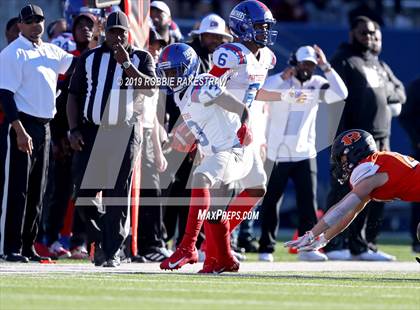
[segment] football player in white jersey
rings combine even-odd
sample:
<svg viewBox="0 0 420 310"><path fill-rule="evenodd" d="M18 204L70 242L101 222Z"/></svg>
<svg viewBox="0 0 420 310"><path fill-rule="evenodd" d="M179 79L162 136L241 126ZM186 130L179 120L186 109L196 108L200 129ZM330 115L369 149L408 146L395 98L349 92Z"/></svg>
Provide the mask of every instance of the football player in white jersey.
<svg viewBox="0 0 420 310"><path fill-rule="evenodd" d="M230 225L237 226L241 220L240 216L234 219L220 219L210 222L198 217L210 208L210 190L221 183L226 184L239 180L243 188L247 189L255 178L256 170L253 160L253 153L251 148L245 147L252 142L252 134L248 126L249 113L247 107L226 91L218 78L208 74L202 74L196 77L199 62L196 53L190 46L178 42L167 47L162 51L158 64L158 74L170 81L176 81L170 87L174 92L175 99L185 123L197 139L201 149L204 154L204 158L193 174L191 201L187 224L183 240L173 255L161 263L161 269L177 269L188 263L195 263L199 259L195 245L200 228L204 222L207 244L211 240L218 240L217 246L207 247L205 266L201 272L212 272L235 271L239 270L239 263L232 255L230 249ZM245 199L249 196L240 196L241 200L246 204L254 203L255 198ZM176 83L177 79L181 77L190 83ZM232 201L233 207L238 208L238 199ZM259 187L264 187L262 178Z"/></svg>
<svg viewBox="0 0 420 310"><path fill-rule="evenodd" d="M214 66L210 72L211 75L227 80L226 87L231 95L242 103L243 109L250 106L254 99L266 101L278 101L282 99L280 92L273 92L261 89L267 75L267 71L275 65L275 56L266 46L274 43L277 32L272 30L275 21L269 9L259 1L250 0L239 3L231 12L229 25L235 38L239 42L223 45L216 50L213 55ZM206 233L206 258L202 272L207 273L226 271L238 271L239 263L234 260L230 252L230 242L229 233L243 220L239 218L234 218L227 221L220 220L215 223L205 222ZM193 185L192 200L186 230L183 241L175 253L160 265L162 269L177 269L188 263L193 263L197 260L194 245L201 224L197 219L198 211L209 204L208 190L197 189ZM232 212L244 213L250 211L265 193L266 176L258 149L250 147L250 154L244 154L245 157L251 156L252 168L246 178L241 180L240 184L243 190L229 205L227 211ZM239 128L239 117L231 112L225 117ZM242 123L239 133L243 134L249 131L247 123ZM162 51L161 61L157 66L162 66L168 56ZM209 92L210 96L215 96L208 85L208 89L204 88L199 93ZM203 128L195 128L194 123L190 123L191 127L199 132L205 132ZM227 174L236 169L225 165ZM221 180L225 183L236 180L234 178L226 178ZM205 160L201 166L196 169L195 176L199 172L207 161ZM228 135L228 130L219 130L221 136ZM193 203L197 198L201 199L201 204ZM187 114L183 117L188 119L191 115ZM209 178L202 173L204 180ZM214 170L213 163L208 166ZM200 140L204 139L200 134Z"/></svg>

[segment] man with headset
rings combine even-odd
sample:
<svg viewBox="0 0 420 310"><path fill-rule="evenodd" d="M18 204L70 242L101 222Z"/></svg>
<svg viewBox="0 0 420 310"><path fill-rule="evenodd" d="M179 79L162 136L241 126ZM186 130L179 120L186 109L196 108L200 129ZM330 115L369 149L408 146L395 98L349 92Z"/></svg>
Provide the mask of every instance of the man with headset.
<svg viewBox="0 0 420 310"><path fill-rule="evenodd" d="M316 200L317 174L316 158L317 152L315 143L316 131L315 126L319 102L333 103L343 100L347 97L347 88L340 77L329 64L322 50L316 46L303 46L290 56L289 62L290 66L280 73L269 77L265 83L264 88L289 92L302 92L306 94L305 99L298 102L283 102L270 104L267 129L267 159L265 163L265 167L269 180L267 187L267 192L262 203L261 213L262 221L262 230L259 242L259 259L263 261L273 261L279 217L278 203L284 193L289 177L293 180L296 190L296 196L299 220L298 228L299 234L306 232L316 221L316 214L317 204ZM318 251L299 252L299 259L306 261L321 261L328 260L326 256ZM317 66L324 72L325 77L313 74Z"/></svg>

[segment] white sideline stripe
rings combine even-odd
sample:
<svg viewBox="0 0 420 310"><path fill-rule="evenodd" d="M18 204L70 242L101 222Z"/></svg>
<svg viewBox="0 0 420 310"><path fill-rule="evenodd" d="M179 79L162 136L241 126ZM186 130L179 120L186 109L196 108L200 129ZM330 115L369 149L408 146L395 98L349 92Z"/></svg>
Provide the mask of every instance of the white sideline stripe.
<svg viewBox="0 0 420 310"><path fill-rule="evenodd" d="M272 301L252 300L222 299L219 298L215 299L194 298L196 299L188 298L149 297L141 296L136 297L128 296L101 296L101 300L114 301L121 302L122 297L126 301L132 301L151 302L161 304L179 303L196 304L200 305L205 304L213 305L212 304L218 305L222 304L239 306L240 305L264 305L293 307L300 306L305 306L305 307L317 305L317 302L311 301L286 301L270 300ZM20 293L8 293L7 297L16 297L17 300L21 300L25 298L28 300L51 300L60 301L64 300L73 301L81 301L92 300L97 302L97 296L82 296L74 295L70 296L66 295L30 295L26 292ZM395 309L395 304L378 303L374 299L373 301L363 303L359 301L358 306L368 305L370 309ZM337 309L337 302L322 301L322 309ZM340 304L340 309L355 309L355 304ZM418 309L415 305L413 306L404 305L404 309Z"/></svg>
<svg viewBox="0 0 420 310"><path fill-rule="evenodd" d="M7 139L7 146L6 157L4 165L5 165L4 174L5 179L4 182L3 192L2 207L2 211L0 221L0 255L4 255L4 245L5 221L7 213L8 188L9 183L10 155L10 134L11 126L10 124L8 128Z"/></svg>
<svg viewBox="0 0 420 310"><path fill-rule="evenodd" d="M236 281L237 284L242 283L261 286L296 286L319 287L331 287L354 288L362 288L389 289L420 290L420 285L416 287L414 286L382 285L359 285L356 283L355 285L347 284L312 283L296 282L277 282L264 280L263 282L255 281L250 281L245 279ZM188 283L208 285L209 283L214 284L220 284L231 285L235 279L234 277L220 276L204 276L192 274L194 278L190 280L179 280L168 278L168 285L175 283L181 284L182 283ZM121 282L126 283L130 282L135 283L161 283L163 279L140 279L114 278L119 274L109 275L103 275L88 273L83 274L77 273L78 274L65 275L65 276L81 278L82 276L86 280L105 280L107 279L113 282ZM19 274L29 278L38 279L42 277L47 278L57 278L60 274L46 274L38 273L34 274L20 273ZM17 275L17 272L0 272L0 279L5 274L9 275L13 274ZM301 278L296 281L310 280L312 279ZM345 279L338 279L336 280L349 281ZM203 277L202 281L196 277ZM142 274L139 276L144 276L148 274ZM378 278L379 282L382 279ZM280 281L283 278L279 278Z"/></svg>
<svg viewBox="0 0 420 310"><path fill-rule="evenodd" d="M254 287L247 289L235 289L231 294L243 294L266 295L274 295L272 296L285 295L314 296L322 296L327 297L338 296L342 296L342 292L316 292L300 291L295 293L288 291L279 291L259 290ZM204 288L189 287L187 288L165 288L151 287L143 288L142 286L141 291L160 292L182 292L205 293L226 293L226 289ZM418 300L418 296L408 296L397 294L390 294L386 292L376 297L392 299L405 299L403 300L411 299ZM100 291L139 291L139 287L115 287L113 288L100 286ZM41 284L38 288L57 289L68 289L70 285L49 285ZM361 297L372 294L368 291L350 292L346 291L346 296ZM21 284L12 284L0 283L0 288L25 288L29 285Z"/></svg>

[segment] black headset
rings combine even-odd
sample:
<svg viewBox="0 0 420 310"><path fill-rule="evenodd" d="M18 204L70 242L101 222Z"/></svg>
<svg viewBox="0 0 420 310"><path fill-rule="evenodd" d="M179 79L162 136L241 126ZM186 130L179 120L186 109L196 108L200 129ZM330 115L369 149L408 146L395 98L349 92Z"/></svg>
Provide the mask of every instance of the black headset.
<svg viewBox="0 0 420 310"><path fill-rule="evenodd" d="M298 60L297 62L296 54L297 50L295 50L290 54L287 64L293 67L294 67L298 65Z"/></svg>

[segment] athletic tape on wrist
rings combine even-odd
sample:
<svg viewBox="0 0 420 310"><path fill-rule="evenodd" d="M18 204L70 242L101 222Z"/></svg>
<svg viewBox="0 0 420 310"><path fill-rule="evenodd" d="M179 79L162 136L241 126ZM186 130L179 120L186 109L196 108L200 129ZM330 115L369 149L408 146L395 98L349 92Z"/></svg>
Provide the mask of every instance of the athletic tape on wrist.
<svg viewBox="0 0 420 310"><path fill-rule="evenodd" d="M351 193L341 201L330 211L323 217L324 222L330 227L334 226L336 224L341 221L342 217L343 217L349 212L354 209L354 207L360 204L361 202L360 198L354 193Z"/></svg>

